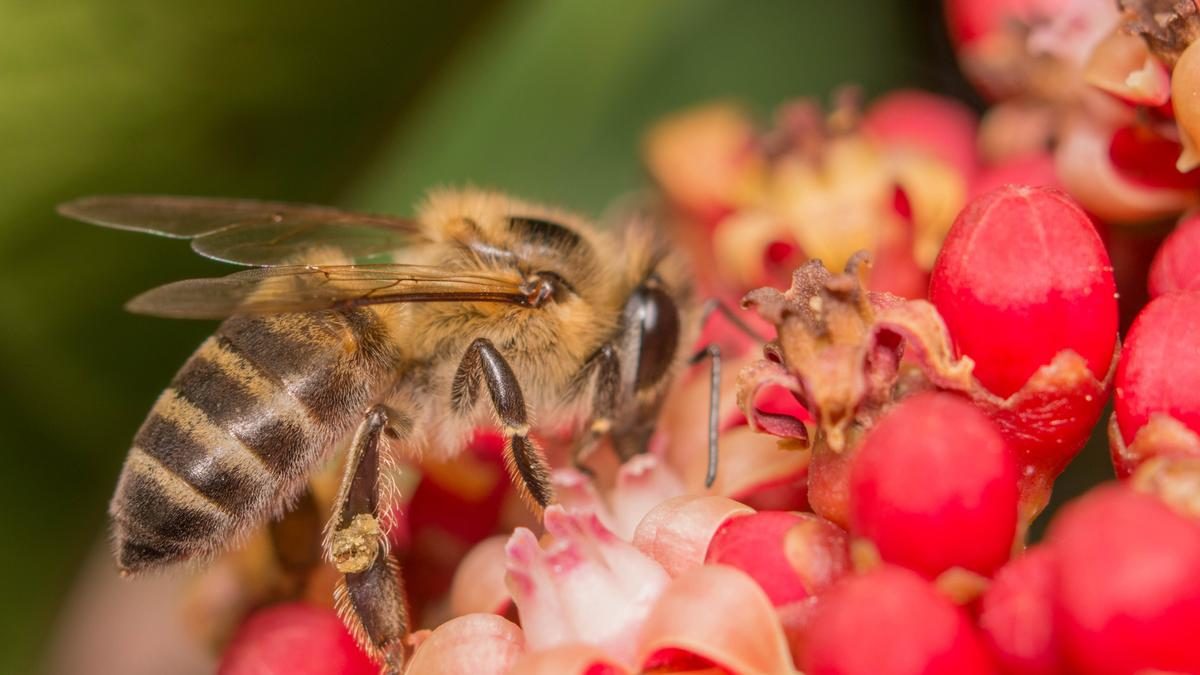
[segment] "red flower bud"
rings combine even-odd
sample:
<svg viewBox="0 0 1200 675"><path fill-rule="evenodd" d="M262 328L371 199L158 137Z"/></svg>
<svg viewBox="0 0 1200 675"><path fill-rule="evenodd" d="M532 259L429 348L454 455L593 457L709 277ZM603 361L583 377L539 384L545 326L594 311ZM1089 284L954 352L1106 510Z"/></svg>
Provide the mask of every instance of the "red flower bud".
<svg viewBox="0 0 1200 675"><path fill-rule="evenodd" d="M985 643L1004 672L1016 675L1055 675L1062 672L1060 650L1054 627L1054 557L1049 548L1035 547L1008 563L997 572L990 586L980 601L979 625L983 633Z"/></svg>
<svg viewBox="0 0 1200 675"><path fill-rule="evenodd" d="M1175 513L1153 496L1140 494L1124 486L1111 485L1098 488L1068 506L1052 524L1047 540L1057 559L1056 609L1064 652L1077 671L1100 675L1156 671L1200 673L1200 652L1194 643L1200 628L1200 524Z"/></svg>
<svg viewBox="0 0 1200 675"><path fill-rule="evenodd" d="M1174 230L1161 245L1153 260L1150 271L1148 285L1151 298L1175 291L1200 290L1200 214L1192 214L1182 219Z"/></svg>
<svg viewBox="0 0 1200 675"><path fill-rule="evenodd" d="M1115 427L1110 435L1115 467L1119 476L1125 477L1150 456L1165 454L1195 454L1200 444L1200 389L1195 386L1200 380L1200 356L1194 348L1194 339L1200 329L1200 291L1164 295L1150 302L1132 323L1116 374Z"/></svg>
<svg viewBox="0 0 1200 675"><path fill-rule="evenodd" d="M1194 339L1200 332L1200 291L1163 296L1149 303L1136 318L1130 329L1117 371L1115 411L1122 436L1126 442L1131 442L1136 432L1156 413L1164 413L1182 422L1194 431L1200 433L1200 387L1195 386L1200 380L1200 355L1194 347Z"/></svg>
<svg viewBox="0 0 1200 675"><path fill-rule="evenodd" d="M822 598L810 627L803 671L808 675L976 675L995 671L963 611L941 596L933 586L910 571L890 566L884 566L864 575L848 578Z"/></svg>
<svg viewBox="0 0 1200 675"><path fill-rule="evenodd" d="M776 607L799 601L825 589L850 569L847 534L832 523L814 514L768 511L729 519L719 528L709 545L705 564L723 564L737 567L752 577L762 588Z"/></svg>
<svg viewBox="0 0 1200 675"><path fill-rule="evenodd" d="M1103 379L1109 368L1117 335L1116 289L1108 256L1088 216L1064 193L1045 187L1006 186L977 198L963 210L948 235L931 276L930 297L945 321L959 351L975 360L975 375L989 391L1004 398L1018 391L1038 368L1049 363L1060 351L1071 349L1083 356L1096 379Z"/></svg>
<svg viewBox="0 0 1200 675"><path fill-rule="evenodd" d="M904 565L930 578L956 566L988 576L1008 559L1016 531L1018 507L1017 471L1010 447L987 416L966 401L950 394L934 393L909 397L885 414L863 440L850 473L851 533L872 540L884 561Z"/></svg>

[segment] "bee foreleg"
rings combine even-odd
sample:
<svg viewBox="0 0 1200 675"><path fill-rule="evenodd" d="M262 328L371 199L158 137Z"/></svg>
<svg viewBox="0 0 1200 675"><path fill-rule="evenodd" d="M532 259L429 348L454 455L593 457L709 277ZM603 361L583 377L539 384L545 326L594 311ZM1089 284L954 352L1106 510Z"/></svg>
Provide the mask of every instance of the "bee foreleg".
<svg viewBox="0 0 1200 675"><path fill-rule="evenodd" d="M530 426L527 409L520 386L509 364L491 342L485 338L477 338L468 348L459 365L452 384L452 408L461 413L471 409L475 404L480 392L480 381L486 383L496 417L506 437L505 458L508 472L532 510L538 513L553 501L553 494L546 462L535 442L529 436Z"/></svg>
<svg viewBox="0 0 1200 675"><path fill-rule="evenodd" d="M586 427L574 444L571 455L572 463L576 469L590 476L594 474L583 462L594 448L599 439L611 431L616 410L621 377L619 358L615 347L611 344L606 344L591 356L581 369L576 381L586 384L592 382L594 377L594 395L592 401L592 411Z"/></svg>
<svg viewBox="0 0 1200 675"><path fill-rule="evenodd" d="M326 555L344 577L335 592L335 600L340 614L364 648L384 664L384 673L400 673L404 662L404 640L408 630L405 598L396 563L388 551L386 533L380 523L380 487L381 448L388 425L388 415L385 406L375 406L367 414L357 431L347 455L345 471L324 544Z"/></svg>

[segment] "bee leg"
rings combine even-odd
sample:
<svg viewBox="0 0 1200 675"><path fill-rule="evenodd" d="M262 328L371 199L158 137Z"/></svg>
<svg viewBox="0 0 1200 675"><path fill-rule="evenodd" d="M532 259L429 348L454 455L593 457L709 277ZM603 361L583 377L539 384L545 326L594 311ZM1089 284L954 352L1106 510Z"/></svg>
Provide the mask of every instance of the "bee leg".
<svg viewBox="0 0 1200 675"><path fill-rule="evenodd" d="M398 573L398 566L388 551L386 533L380 522L380 483L381 449L384 433L389 430L387 409L383 406L374 406L367 414L357 431L347 456L345 471L324 542L326 555L345 578L335 591L335 600L340 614L364 648L382 662L384 674L398 673L402 670L405 654L403 641L408 631L405 595Z"/></svg>
<svg viewBox="0 0 1200 675"><path fill-rule="evenodd" d="M572 447L571 458L573 466L582 473L594 478L594 472L582 462L590 455L599 439L611 431L616 408L621 376L619 358L615 347L611 344L606 344L591 356L581 369L576 381L586 383L595 373L593 406L587 427Z"/></svg>
<svg viewBox="0 0 1200 675"><path fill-rule="evenodd" d="M705 481L705 487L711 487L716 479L718 464L719 403L721 380L721 363L722 357L720 347L715 344L710 344L689 358L689 364L694 365L706 358L710 360L710 386L708 432L708 462Z"/></svg>
<svg viewBox="0 0 1200 675"><path fill-rule="evenodd" d="M549 470L541 451L529 436L530 427L527 409L520 386L509 364L488 339L479 337L468 348L459 365L453 380L451 406L457 413L465 413L473 407L479 398L481 381L486 382L495 414L506 436L505 459L508 472L532 511L538 514L553 501L553 491L550 483Z"/></svg>
<svg viewBox="0 0 1200 675"><path fill-rule="evenodd" d="M271 522L268 529L276 560L283 571L292 592L299 592L312 569L322 562L321 522L320 510L310 488L306 489L295 506L280 519Z"/></svg>

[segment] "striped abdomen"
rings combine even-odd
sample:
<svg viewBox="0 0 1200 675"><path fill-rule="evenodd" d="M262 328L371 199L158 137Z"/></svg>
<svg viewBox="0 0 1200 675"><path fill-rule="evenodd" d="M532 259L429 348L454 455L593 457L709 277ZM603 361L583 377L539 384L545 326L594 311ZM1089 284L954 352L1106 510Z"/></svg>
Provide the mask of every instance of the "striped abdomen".
<svg viewBox="0 0 1200 675"><path fill-rule="evenodd" d="M135 571L221 550L233 538L286 504L303 486L310 471L335 441L350 432L390 380L393 362L385 327L373 310L361 310L230 318L188 361L159 399L135 438L111 504L118 564L125 571Z"/></svg>

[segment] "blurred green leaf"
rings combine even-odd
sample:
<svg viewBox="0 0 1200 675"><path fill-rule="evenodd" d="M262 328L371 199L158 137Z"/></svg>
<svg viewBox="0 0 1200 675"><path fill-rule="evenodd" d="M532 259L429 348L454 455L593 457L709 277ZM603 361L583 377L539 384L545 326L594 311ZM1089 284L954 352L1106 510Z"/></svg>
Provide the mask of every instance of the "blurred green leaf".
<svg viewBox="0 0 1200 675"><path fill-rule="evenodd" d="M595 211L615 197L642 184L638 154L638 140L649 124L665 113L714 98L734 98L764 114L780 102L800 95L826 98L833 89L848 82L862 85L868 93L903 84L919 83L924 73L922 16L908 2L892 1L826 3L767 0L745 3L716 0L611 0L607 2L526 1L509 3L492 30L461 53L359 188L351 200L377 209L407 212L429 186L467 183L496 187L528 197Z"/></svg>

